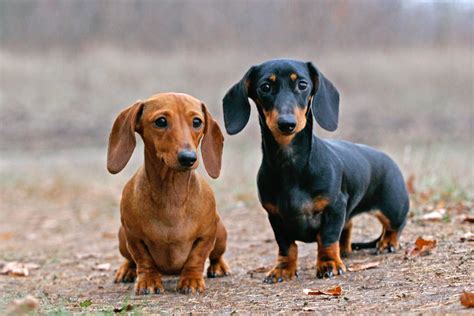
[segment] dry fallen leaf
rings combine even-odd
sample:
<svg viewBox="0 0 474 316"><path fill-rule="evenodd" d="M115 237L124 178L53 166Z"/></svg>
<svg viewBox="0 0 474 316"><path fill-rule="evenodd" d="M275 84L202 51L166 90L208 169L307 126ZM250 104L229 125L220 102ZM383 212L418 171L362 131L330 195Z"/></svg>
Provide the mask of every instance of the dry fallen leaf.
<svg viewBox="0 0 474 316"><path fill-rule="evenodd" d="M460 301L462 305L469 308L473 308L474 306L474 293L464 291L460 298Z"/></svg>
<svg viewBox="0 0 474 316"><path fill-rule="evenodd" d="M14 300L10 303L6 312L6 315L25 315L38 308L39 306L39 300L34 297L30 295L28 295L22 299L18 299Z"/></svg>
<svg viewBox="0 0 474 316"><path fill-rule="evenodd" d="M474 234L470 232L468 233L466 233L459 238L459 239L461 242L470 241L474 241Z"/></svg>
<svg viewBox="0 0 474 316"><path fill-rule="evenodd" d="M414 186L415 176L414 174L411 174L407 180L406 183L406 187L409 194L413 194L416 193Z"/></svg>
<svg viewBox="0 0 474 316"><path fill-rule="evenodd" d="M0 262L0 275L26 276L30 275L29 274L29 270L39 269L39 265L32 263L9 262Z"/></svg>
<svg viewBox="0 0 474 316"><path fill-rule="evenodd" d="M357 263L355 263L351 265L348 267L348 271L352 272L363 271L361 270L371 269L376 267L380 265L380 261L375 261L375 262Z"/></svg>
<svg viewBox="0 0 474 316"><path fill-rule="evenodd" d="M425 204L431 199L434 194L434 191L432 190L427 190L429 191L422 192L418 195L418 199L420 203Z"/></svg>
<svg viewBox="0 0 474 316"><path fill-rule="evenodd" d="M466 216L463 221L464 222L470 223L474 223L474 217L472 217Z"/></svg>
<svg viewBox="0 0 474 316"><path fill-rule="evenodd" d="M109 263L101 263L103 264L99 264L93 267L94 270L103 271L105 271L110 270L111 266L111 264Z"/></svg>
<svg viewBox="0 0 474 316"><path fill-rule="evenodd" d="M261 267L251 270L247 271L247 274L259 273L263 273L267 272L271 270L271 267Z"/></svg>
<svg viewBox="0 0 474 316"><path fill-rule="evenodd" d="M115 313L129 312L133 310L133 306L129 304L128 305L120 307L121 308L114 308L113 311Z"/></svg>
<svg viewBox="0 0 474 316"><path fill-rule="evenodd" d="M407 251L407 255L411 257L427 255L436 247L436 240L426 240L420 237L418 237L415 243L415 246L411 248L411 249Z"/></svg>
<svg viewBox="0 0 474 316"><path fill-rule="evenodd" d="M462 242L469 241L474 241L474 234L470 232L467 233L460 237L460 241Z"/></svg>
<svg viewBox="0 0 474 316"><path fill-rule="evenodd" d="M9 240L13 238L14 234L13 232L3 232L1 233L0 234L0 240Z"/></svg>
<svg viewBox="0 0 474 316"><path fill-rule="evenodd" d="M437 209L429 213L423 215L420 219L426 221L441 221L446 213L446 209L442 208L441 209Z"/></svg>
<svg viewBox="0 0 474 316"><path fill-rule="evenodd" d="M342 294L342 290L341 286L338 286L327 290L309 289L304 289L303 292L308 295L322 295L339 296Z"/></svg>
<svg viewBox="0 0 474 316"><path fill-rule="evenodd" d="M444 209L446 206L446 201L444 200L441 200L437 201L437 202L435 206L436 209Z"/></svg>

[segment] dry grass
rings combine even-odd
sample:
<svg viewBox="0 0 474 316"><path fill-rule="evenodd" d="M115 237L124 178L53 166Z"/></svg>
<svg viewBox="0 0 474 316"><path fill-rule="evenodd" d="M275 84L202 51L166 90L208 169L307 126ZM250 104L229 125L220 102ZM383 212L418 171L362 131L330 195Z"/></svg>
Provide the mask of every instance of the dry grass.
<svg viewBox="0 0 474 316"><path fill-rule="evenodd" d="M199 97L208 104L217 118L221 118L221 100L227 89L242 76L249 66L269 58L292 56L299 59L315 61L340 90L342 99L340 130L330 136L379 145L419 145L442 142L472 143L473 110L472 106L472 84L474 75L471 70L472 57L469 49L377 51L367 52L338 52L321 56L310 52L277 51L270 53L249 53L245 55L225 51L203 54L182 52L165 55L156 55L140 51L119 51L112 49L93 50L71 55L56 53L29 56L0 52L0 112L2 123L0 127L0 149L76 147L80 145L103 146L112 121L116 113L139 98L145 98L159 91L184 91ZM257 127L247 131L253 135L258 135ZM256 124L255 115L251 123Z"/></svg>

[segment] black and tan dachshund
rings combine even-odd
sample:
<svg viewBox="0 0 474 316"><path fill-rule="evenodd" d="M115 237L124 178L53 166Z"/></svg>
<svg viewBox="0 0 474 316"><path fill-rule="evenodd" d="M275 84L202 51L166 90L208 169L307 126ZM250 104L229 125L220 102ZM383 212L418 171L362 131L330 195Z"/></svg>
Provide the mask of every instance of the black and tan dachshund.
<svg viewBox="0 0 474 316"><path fill-rule="evenodd" d="M399 236L406 222L409 200L403 177L395 162L385 154L370 147L345 141L323 140L313 134L313 116L321 127L329 131L335 131L338 125L339 105L339 93L330 81L310 62L280 59L268 61L260 65L251 67L240 81L229 90L223 100L225 127L230 135L240 132L248 122L250 114L249 97L255 102L259 115L262 137L263 158L257 178L259 197L262 205L267 212L279 249L276 265L267 275L264 282L273 283L293 278L297 273L297 246L295 241L318 242L317 277L322 278L344 273L346 269L341 259L357 248L377 248L376 252L394 252L399 246ZM383 226L383 232L377 240L367 243L351 244L351 220L356 214L373 211Z"/></svg>

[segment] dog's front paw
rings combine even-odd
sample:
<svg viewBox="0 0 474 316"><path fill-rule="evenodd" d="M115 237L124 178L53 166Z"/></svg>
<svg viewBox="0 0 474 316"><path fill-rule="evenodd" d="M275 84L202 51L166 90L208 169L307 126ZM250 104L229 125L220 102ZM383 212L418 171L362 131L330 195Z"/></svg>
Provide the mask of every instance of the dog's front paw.
<svg viewBox="0 0 474 316"><path fill-rule="evenodd" d="M340 253L339 242L332 243L328 246L324 247L322 243L318 240L318 256L316 270L317 268L317 277L322 278L326 277L330 278L335 275L342 275L346 272L346 268L340 257Z"/></svg>
<svg viewBox="0 0 474 316"><path fill-rule="evenodd" d="M179 281L178 283L177 290L179 293L186 294L192 294L200 292L203 292L205 289L205 284L204 280L202 276L197 276L193 277L189 276L182 276Z"/></svg>
<svg viewBox="0 0 474 316"><path fill-rule="evenodd" d="M211 262L207 270L207 274L208 278L213 278L226 276L230 274L230 270L223 258L219 258L221 259L214 261L216 262L212 261Z"/></svg>
<svg viewBox="0 0 474 316"><path fill-rule="evenodd" d="M155 294L159 294L164 292L164 288L161 281L161 275L158 273L144 273L138 275L138 279L135 288L135 294L138 295Z"/></svg>
<svg viewBox="0 0 474 316"><path fill-rule="evenodd" d="M340 259L334 258L335 259L318 260L317 265L317 277L320 278L328 277L329 278L333 277L335 275L341 275L345 273L346 272L346 268L344 264Z"/></svg>
<svg viewBox="0 0 474 316"><path fill-rule="evenodd" d="M136 267L127 260L120 266L115 275L114 282L117 283L123 282L125 283L130 282L134 282L134 281L136 277Z"/></svg>
<svg viewBox="0 0 474 316"><path fill-rule="evenodd" d="M284 268L277 266L272 269L267 275L264 280L264 282L270 284L279 282L283 282L285 280L291 280L293 277L298 276L296 266L286 267Z"/></svg>

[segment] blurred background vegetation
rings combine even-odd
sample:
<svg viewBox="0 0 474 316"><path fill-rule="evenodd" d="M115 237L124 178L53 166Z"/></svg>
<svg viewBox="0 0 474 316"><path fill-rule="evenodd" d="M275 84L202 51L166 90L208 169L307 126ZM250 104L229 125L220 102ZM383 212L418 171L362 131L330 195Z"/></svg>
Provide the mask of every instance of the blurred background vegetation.
<svg viewBox="0 0 474 316"><path fill-rule="evenodd" d="M107 177L104 166L108 132L117 113L137 99L147 97L157 92L174 91L190 93L205 101L222 124L221 99L229 87L238 80L250 66L272 58L286 57L314 61L341 92L341 113L339 130L334 133L316 132L323 136L367 143L387 151L401 164L406 176L414 174L427 185L443 184L452 187L473 188L473 26L474 4L469 1L382 1L371 0L269 1L168 0L156 1L74 1L58 0L24 1L2 0L0 5L0 143L2 172L10 177L25 169L30 178L46 167L40 157L57 171L57 164L94 157L99 177ZM259 130L254 110L250 124L243 133L226 139L224 180L254 193L254 177L259 164ZM239 163L246 172L237 174L234 163ZM141 152L133 158L141 162ZM18 163L22 160L21 168L11 168ZM33 164L29 170L25 161ZM134 167L124 173L129 176Z"/></svg>

